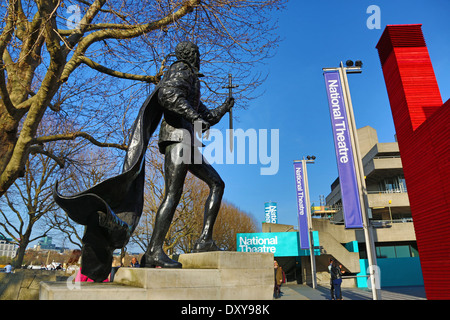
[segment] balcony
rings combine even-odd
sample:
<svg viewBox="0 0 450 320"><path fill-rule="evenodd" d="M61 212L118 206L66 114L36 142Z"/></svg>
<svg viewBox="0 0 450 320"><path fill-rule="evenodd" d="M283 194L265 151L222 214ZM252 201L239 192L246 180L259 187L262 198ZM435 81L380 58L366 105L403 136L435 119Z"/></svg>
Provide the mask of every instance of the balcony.
<svg viewBox="0 0 450 320"><path fill-rule="evenodd" d="M408 193L404 192L400 192L402 191L398 189L397 190L383 191L368 191L368 196L369 208L388 207L409 207L409 202Z"/></svg>
<svg viewBox="0 0 450 320"><path fill-rule="evenodd" d="M366 177L366 183L370 184L384 179L403 174L402 162L400 157L392 156L386 156L384 157L378 157L371 159L364 164L364 173Z"/></svg>

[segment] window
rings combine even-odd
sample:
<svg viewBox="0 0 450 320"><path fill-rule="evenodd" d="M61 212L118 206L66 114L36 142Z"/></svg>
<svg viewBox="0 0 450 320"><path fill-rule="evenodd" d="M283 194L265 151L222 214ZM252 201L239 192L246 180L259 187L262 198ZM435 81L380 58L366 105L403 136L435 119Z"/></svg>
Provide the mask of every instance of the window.
<svg viewBox="0 0 450 320"><path fill-rule="evenodd" d="M402 245L398 246L395 246L396 256L397 258L410 257L411 257L410 246L408 245Z"/></svg>
<svg viewBox="0 0 450 320"><path fill-rule="evenodd" d="M399 186L400 192L407 192L406 182L404 176L402 175L398 177Z"/></svg>
<svg viewBox="0 0 450 320"><path fill-rule="evenodd" d="M419 257L417 246L416 242L405 242L401 243L387 242L382 243L375 243L376 255L377 258L396 258L415 257ZM360 259L367 259L367 255L365 243L359 243Z"/></svg>
<svg viewBox="0 0 450 320"><path fill-rule="evenodd" d="M404 175L400 175L385 179L381 181L380 182L380 191L383 191L387 193L406 193L407 191Z"/></svg>
<svg viewBox="0 0 450 320"><path fill-rule="evenodd" d="M380 247L376 247L377 257L378 258L396 258L395 247L396 246L382 246Z"/></svg>

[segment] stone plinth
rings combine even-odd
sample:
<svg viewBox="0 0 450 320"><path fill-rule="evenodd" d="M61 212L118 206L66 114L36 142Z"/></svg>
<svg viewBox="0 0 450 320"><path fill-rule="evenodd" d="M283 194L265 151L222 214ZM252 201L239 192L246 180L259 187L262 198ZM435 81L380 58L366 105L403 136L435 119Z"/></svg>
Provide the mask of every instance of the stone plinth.
<svg viewBox="0 0 450 320"><path fill-rule="evenodd" d="M63 271L55 270L38 270L18 269L13 273L0 273L0 300L39 300L40 283L43 281L63 281L69 277Z"/></svg>
<svg viewBox="0 0 450 320"><path fill-rule="evenodd" d="M178 261L183 264L183 269L124 268L120 268L116 273L114 283L83 283L77 287L73 285L72 289L67 288L67 284L59 283L42 283L40 298L52 300L65 299L103 299L190 300L272 300L274 283L273 262L273 254L267 253L213 252L206 253L184 254L179 256Z"/></svg>

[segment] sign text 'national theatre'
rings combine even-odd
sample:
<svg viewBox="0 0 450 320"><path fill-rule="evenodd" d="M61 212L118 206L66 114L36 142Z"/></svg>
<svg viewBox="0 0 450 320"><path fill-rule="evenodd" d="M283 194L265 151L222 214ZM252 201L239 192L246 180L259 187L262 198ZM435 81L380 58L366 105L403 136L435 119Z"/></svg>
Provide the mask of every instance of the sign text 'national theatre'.
<svg viewBox="0 0 450 320"><path fill-rule="evenodd" d="M361 228L363 227L360 201L354 163L352 144L350 138L348 120L342 89L340 76L338 70L324 73L331 118L333 137L334 139L341 193L345 224L346 228Z"/></svg>

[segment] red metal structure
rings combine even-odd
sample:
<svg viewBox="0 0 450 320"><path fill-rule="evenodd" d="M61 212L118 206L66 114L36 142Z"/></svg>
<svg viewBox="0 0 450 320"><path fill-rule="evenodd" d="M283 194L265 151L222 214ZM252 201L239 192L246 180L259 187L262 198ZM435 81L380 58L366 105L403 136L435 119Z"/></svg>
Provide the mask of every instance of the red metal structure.
<svg viewBox="0 0 450 320"><path fill-rule="evenodd" d="M442 100L420 24L412 25L387 25L376 47L379 53L395 126L411 208L426 292L428 299L450 299L450 179L450 98L444 105Z"/></svg>

